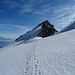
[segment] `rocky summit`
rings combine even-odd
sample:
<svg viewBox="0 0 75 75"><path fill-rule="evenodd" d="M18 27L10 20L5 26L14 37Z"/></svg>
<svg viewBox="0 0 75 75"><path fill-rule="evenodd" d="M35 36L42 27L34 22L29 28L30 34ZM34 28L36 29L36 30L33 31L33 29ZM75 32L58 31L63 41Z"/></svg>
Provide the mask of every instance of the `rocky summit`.
<svg viewBox="0 0 75 75"><path fill-rule="evenodd" d="M57 32L59 31L57 30L53 27L55 26L50 23L48 22L50 21L46 20L40 24L38 25L41 25L43 29L38 35L39 36L44 38L45 37L50 36L56 33Z"/></svg>
<svg viewBox="0 0 75 75"><path fill-rule="evenodd" d="M55 26L50 23L48 22L50 21L46 20L45 21L39 24L34 28L26 33L22 35L18 38L17 37L16 41L21 41L22 40L26 41L35 37L42 37L42 38L53 35L54 34L57 32L59 32L53 27Z"/></svg>

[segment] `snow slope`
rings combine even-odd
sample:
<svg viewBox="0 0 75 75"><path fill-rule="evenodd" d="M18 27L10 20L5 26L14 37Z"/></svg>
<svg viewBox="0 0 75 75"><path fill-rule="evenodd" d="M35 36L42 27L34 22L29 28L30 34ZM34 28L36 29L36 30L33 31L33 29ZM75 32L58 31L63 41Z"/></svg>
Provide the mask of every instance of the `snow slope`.
<svg viewBox="0 0 75 75"><path fill-rule="evenodd" d="M16 40L17 42L20 41L24 41L24 42L37 36L43 29L41 26L38 26L36 27L30 31L25 34L21 36Z"/></svg>
<svg viewBox="0 0 75 75"><path fill-rule="evenodd" d="M72 30L64 33L49 37L41 39L37 39L37 37L35 41L24 42L24 43L19 44L20 42L21 41L17 42L16 42L4 48L0 49L0 75L75 75L75 30Z"/></svg>
<svg viewBox="0 0 75 75"><path fill-rule="evenodd" d="M60 33L68 31L75 29L75 21L73 22L69 25L63 28L63 29L58 32L59 33Z"/></svg>

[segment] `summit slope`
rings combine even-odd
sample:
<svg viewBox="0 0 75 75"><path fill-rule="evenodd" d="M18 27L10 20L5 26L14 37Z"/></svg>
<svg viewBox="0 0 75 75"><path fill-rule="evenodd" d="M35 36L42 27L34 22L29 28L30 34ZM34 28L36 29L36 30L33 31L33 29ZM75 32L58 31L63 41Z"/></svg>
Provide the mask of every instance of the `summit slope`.
<svg viewBox="0 0 75 75"><path fill-rule="evenodd" d="M17 43L19 41L24 41L24 42L31 39L35 37L42 37L42 38L53 35L54 34L57 32L58 32L51 23L50 24L48 20L45 20L45 21L39 24L31 30L26 33L22 35L18 38L16 39Z"/></svg>

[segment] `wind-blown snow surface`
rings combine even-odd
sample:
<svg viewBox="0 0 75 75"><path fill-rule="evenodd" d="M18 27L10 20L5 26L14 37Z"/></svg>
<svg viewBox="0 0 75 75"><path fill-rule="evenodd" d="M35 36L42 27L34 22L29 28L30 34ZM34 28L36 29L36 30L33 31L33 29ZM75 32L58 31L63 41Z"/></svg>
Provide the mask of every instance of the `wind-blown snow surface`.
<svg viewBox="0 0 75 75"><path fill-rule="evenodd" d="M31 41L17 45L18 44L21 42L17 42L2 49L0 49L0 75L75 75L75 30L72 30L70 31L56 35L42 39L34 40L36 41Z"/></svg>

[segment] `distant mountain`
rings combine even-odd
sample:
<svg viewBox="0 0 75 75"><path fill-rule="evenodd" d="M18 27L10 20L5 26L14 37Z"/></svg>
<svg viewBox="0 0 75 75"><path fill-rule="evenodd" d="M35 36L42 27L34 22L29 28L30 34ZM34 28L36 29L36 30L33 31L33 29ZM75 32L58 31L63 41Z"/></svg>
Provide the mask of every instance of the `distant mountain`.
<svg viewBox="0 0 75 75"><path fill-rule="evenodd" d="M65 32L75 29L75 21L73 22L69 25L65 27L57 33L60 33Z"/></svg>
<svg viewBox="0 0 75 75"><path fill-rule="evenodd" d="M0 38L0 48L1 48L9 44L15 40L13 39L1 37Z"/></svg>
<svg viewBox="0 0 75 75"><path fill-rule="evenodd" d="M42 37L42 38L53 35L54 34L57 32L58 32L51 23L48 22L48 20L46 20L34 28L30 31L29 31L25 34L20 36L20 37L15 40L18 41L22 41L22 40L26 41L33 38L37 36L38 37Z"/></svg>

